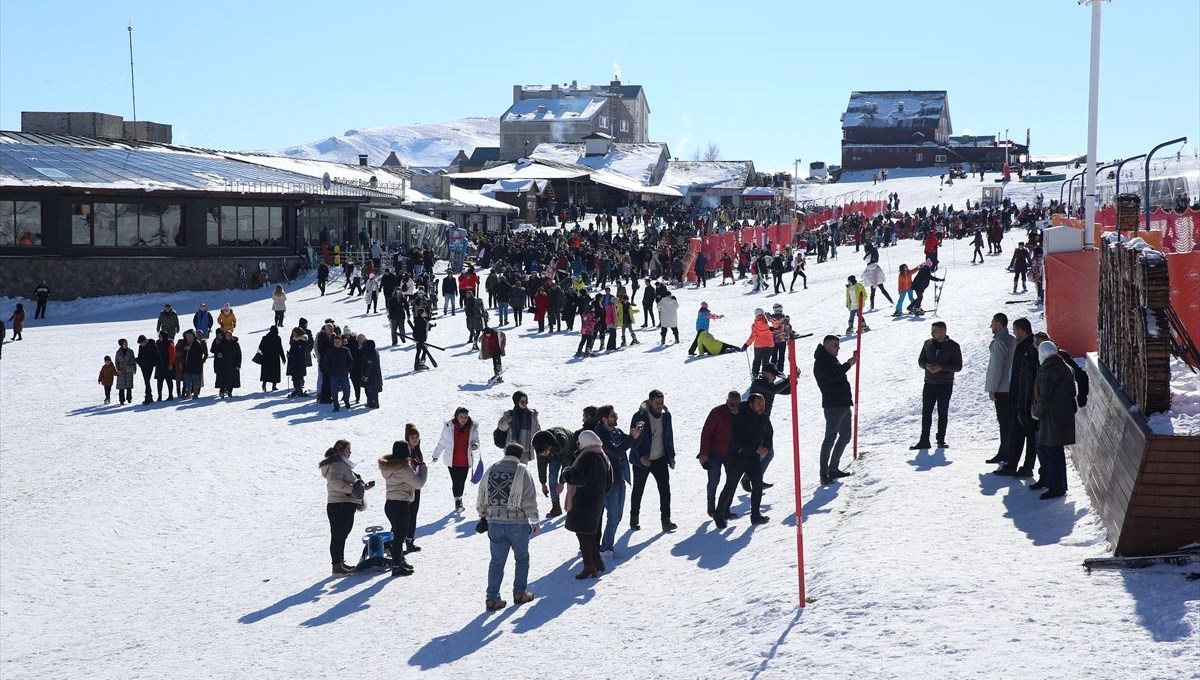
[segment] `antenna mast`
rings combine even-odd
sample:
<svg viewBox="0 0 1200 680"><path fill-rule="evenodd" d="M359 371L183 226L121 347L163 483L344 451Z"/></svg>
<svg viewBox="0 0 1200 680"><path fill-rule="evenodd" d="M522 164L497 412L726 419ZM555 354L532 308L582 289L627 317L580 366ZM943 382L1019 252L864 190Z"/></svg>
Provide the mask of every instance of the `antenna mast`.
<svg viewBox="0 0 1200 680"><path fill-rule="evenodd" d="M130 67L132 104L133 108L133 122L137 123L136 102L136 86L134 74L134 62L132 36L132 27L130 23L127 27L129 39Z"/></svg>

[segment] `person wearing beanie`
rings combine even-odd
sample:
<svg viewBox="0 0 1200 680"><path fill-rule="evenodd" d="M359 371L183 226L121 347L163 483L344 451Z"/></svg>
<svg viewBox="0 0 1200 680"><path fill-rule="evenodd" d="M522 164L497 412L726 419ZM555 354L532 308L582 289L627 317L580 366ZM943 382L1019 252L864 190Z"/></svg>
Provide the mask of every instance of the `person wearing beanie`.
<svg viewBox="0 0 1200 680"><path fill-rule="evenodd" d="M959 345L948 337L946 323L939 321L931 324L931 339L925 341L918 358L918 365L924 370L924 383L922 395L922 406L921 435L919 441L909 450L921 450L931 448L929 439L933 409L936 404L938 415L938 424L936 434L937 447L943 449L948 448L945 439L948 421L948 408L953 389L954 374L962 370L962 357Z"/></svg>
<svg viewBox="0 0 1200 680"><path fill-rule="evenodd" d="M599 436L594 431L582 431L578 438L579 454L571 465L562 470L561 478L567 485L565 527L576 534L583 560L582 571L574 577L580 580L595 577L606 568L600 556L600 534L606 495L614 483L612 467Z"/></svg>
<svg viewBox="0 0 1200 680"><path fill-rule="evenodd" d="M1060 354L1054 342L1047 340L1038 345L1039 366L1031 411L1033 418L1038 421L1037 442L1038 456L1043 468L1041 478L1047 490L1040 495L1040 499L1051 499L1064 496L1067 490L1065 446L1075 443L1076 386L1074 376L1074 370Z"/></svg>
<svg viewBox="0 0 1200 680"><path fill-rule="evenodd" d="M505 446L514 443L520 444L525 449L521 463L528 463L532 458L534 449L532 445L532 438L535 433L541 430L537 410L528 408L528 397L525 392L518 390L512 396L513 408L504 412L495 428L507 434L504 442Z"/></svg>
<svg viewBox="0 0 1200 680"><path fill-rule="evenodd" d="M855 276L848 276L845 297L845 303L849 312L848 323L846 334L851 336L855 331L856 323L865 303L867 294L866 289L862 283L858 282ZM862 328L863 332L871 330L864 320L862 324Z"/></svg>
<svg viewBox="0 0 1200 680"><path fill-rule="evenodd" d="M723 318L723 315L713 314L710 310L707 302L702 302L698 311L697 317L695 325L696 335L688 350L688 355L691 356L695 354L698 348L698 343L701 333L709 331L711 321L717 319Z"/></svg>
<svg viewBox="0 0 1200 680"><path fill-rule="evenodd" d="M413 499L410 505L410 521L405 534L404 553L418 552L422 549L415 544L415 532L421 497L421 489L415 489L413 493ZM405 442L409 445L410 458L424 466L425 462L420 444L420 433L414 423L407 423L405 427Z"/></svg>
<svg viewBox="0 0 1200 680"><path fill-rule="evenodd" d="M754 312L755 316L749 336L742 346L744 350L752 345L754 349L754 357L751 370L751 380L757 376L762 365L769 362L774 352L774 325L761 308L756 308Z"/></svg>
<svg viewBox="0 0 1200 680"><path fill-rule="evenodd" d="M403 546L411 523L412 503L418 490L424 485L427 478L428 468L421 462L412 458L409 444L405 441L394 441L390 455L381 457L378 462L380 470L386 485L386 498L384 510L391 525L393 540L387 545L391 558L393 576L406 576L413 573L413 569L405 559Z"/></svg>

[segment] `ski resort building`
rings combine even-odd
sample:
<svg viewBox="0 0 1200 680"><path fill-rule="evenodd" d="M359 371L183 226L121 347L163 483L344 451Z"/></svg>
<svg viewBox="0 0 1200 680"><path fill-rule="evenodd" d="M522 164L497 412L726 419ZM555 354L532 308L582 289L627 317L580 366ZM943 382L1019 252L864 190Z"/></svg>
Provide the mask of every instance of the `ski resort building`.
<svg viewBox="0 0 1200 680"><path fill-rule="evenodd" d="M580 143L591 133L605 133L618 143L648 143L649 109L644 90L641 85L626 85L616 78L607 85L579 85L574 81L564 85L513 85L513 104L501 115L499 160L510 161L525 157L542 143Z"/></svg>

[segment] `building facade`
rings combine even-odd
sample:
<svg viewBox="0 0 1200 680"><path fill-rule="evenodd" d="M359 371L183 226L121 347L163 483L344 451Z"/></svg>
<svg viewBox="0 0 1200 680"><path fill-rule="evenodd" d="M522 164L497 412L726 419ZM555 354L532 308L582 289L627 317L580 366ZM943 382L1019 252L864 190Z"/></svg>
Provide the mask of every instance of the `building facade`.
<svg viewBox="0 0 1200 680"><path fill-rule="evenodd" d="M644 90L640 85L624 85L617 79L606 85L578 85L574 82L563 85L513 85L513 104L501 115L499 160L509 161L525 157L541 143L580 143L591 133L606 133L619 143L649 143L649 109Z"/></svg>

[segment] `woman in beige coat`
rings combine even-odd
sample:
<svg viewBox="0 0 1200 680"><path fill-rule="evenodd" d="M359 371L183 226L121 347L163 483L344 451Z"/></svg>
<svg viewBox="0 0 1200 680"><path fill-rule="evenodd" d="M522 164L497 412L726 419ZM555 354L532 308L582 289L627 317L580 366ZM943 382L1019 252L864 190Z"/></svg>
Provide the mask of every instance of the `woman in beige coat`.
<svg viewBox="0 0 1200 680"><path fill-rule="evenodd" d="M365 506L362 497L354 492L356 483L362 482L361 477L352 471L355 465L351 460L351 443L345 440L339 440L328 449L319 464L319 468L327 484L327 516L330 524L331 538L329 547L332 564L332 575L343 575L353 573L354 567L347 565L344 560L345 542L353 527L355 513ZM374 481L364 483L362 487L364 491L374 486Z"/></svg>
<svg viewBox="0 0 1200 680"><path fill-rule="evenodd" d="M388 547L391 557L394 576L408 576L414 571L405 558L405 538L411 522L412 505L417 491L422 488L427 478L428 470L424 463L412 457L409 445L404 441L396 441L393 445L391 455L382 457L378 460L381 473L385 481L387 492L384 510L391 525L393 540Z"/></svg>
<svg viewBox="0 0 1200 680"><path fill-rule="evenodd" d="M274 326L282 328L286 309L286 294L281 284L276 284L272 297L272 308L275 318Z"/></svg>

